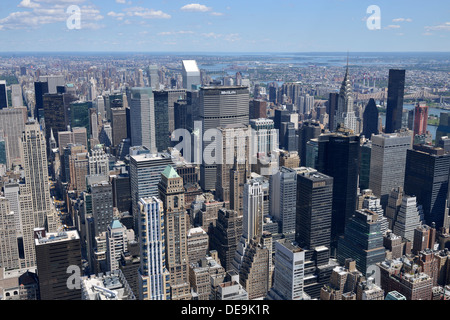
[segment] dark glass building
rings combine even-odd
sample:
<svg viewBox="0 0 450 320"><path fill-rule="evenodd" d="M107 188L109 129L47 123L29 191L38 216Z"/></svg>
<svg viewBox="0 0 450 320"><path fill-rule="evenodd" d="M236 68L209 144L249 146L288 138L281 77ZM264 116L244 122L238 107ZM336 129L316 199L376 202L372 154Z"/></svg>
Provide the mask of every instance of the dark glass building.
<svg viewBox="0 0 450 320"><path fill-rule="evenodd" d="M385 133L393 133L397 130L402 129L403 105L404 96L405 78L405 70L389 69L388 96L387 103L386 120Z"/></svg>
<svg viewBox="0 0 450 320"><path fill-rule="evenodd" d="M57 142L58 140L58 133L61 131L67 131L67 127L70 123L70 120L67 116L67 109L66 111L67 102L73 99L72 95L60 94L45 94L43 97L43 113L41 113L41 118L43 114L45 122L45 126L46 140L50 141L51 131L52 129L54 136Z"/></svg>
<svg viewBox="0 0 450 320"><path fill-rule="evenodd" d="M425 223L430 226L434 221L437 230L444 226L444 220L449 183L450 155L445 153L443 149L422 145L414 145L413 149L407 150L404 188L405 194L416 196L418 204L421 204L424 212Z"/></svg>
<svg viewBox="0 0 450 320"><path fill-rule="evenodd" d="M360 190L362 190L369 189L370 173L371 158L372 144L370 140L366 140L361 146L360 162L359 173L359 186Z"/></svg>
<svg viewBox="0 0 450 320"><path fill-rule="evenodd" d="M36 264L39 281L40 300L81 300L81 288L77 288L76 284L81 275L81 247L80 238L77 231L68 231L60 233L50 233L46 234L44 229L41 229L40 234L35 231ZM73 288L67 285L72 284Z"/></svg>
<svg viewBox="0 0 450 320"><path fill-rule="evenodd" d="M0 81L0 109L7 108L8 108L8 101L7 86L6 81L2 80L4 81Z"/></svg>
<svg viewBox="0 0 450 320"><path fill-rule="evenodd" d="M329 127L330 131L334 131L334 122L335 116L338 106L339 94L337 93L330 93L328 102L327 107L327 112L329 116Z"/></svg>
<svg viewBox="0 0 450 320"><path fill-rule="evenodd" d="M307 157L306 146L309 141L316 138L321 134L321 130L320 123L315 121L305 121L302 126L299 130L298 139L298 153L300 157L300 166L306 166L306 159Z"/></svg>
<svg viewBox="0 0 450 320"><path fill-rule="evenodd" d="M112 180L113 199L113 206L117 208L119 212L127 212L132 213L132 205L131 190L130 179L129 175L121 174L122 175L113 176L111 180Z"/></svg>
<svg viewBox="0 0 450 320"><path fill-rule="evenodd" d="M44 116L44 101L43 99L44 95L48 93L48 83L46 82L41 82L39 81L34 83L35 93L35 104L34 117L38 120L40 120L42 116L43 118Z"/></svg>
<svg viewBox="0 0 450 320"><path fill-rule="evenodd" d="M365 138L370 139L372 135L377 135L379 132L378 124L379 122L379 113L374 99L370 99L369 102L365 108L363 115L363 128L362 135L366 136L365 137Z"/></svg>
<svg viewBox="0 0 450 320"><path fill-rule="evenodd" d="M296 222L296 242L303 248L313 249L317 247L324 246L329 247L331 239L332 208L333 190L333 178L323 174L314 169L308 168L303 169L301 167L297 172L297 199Z"/></svg>
<svg viewBox="0 0 450 320"><path fill-rule="evenodd" d="M349 258L355 260L357 269L365 275L367 272L369 267L373 266L377 263L384 261L385 257L385 249L383 245L383 235L381 231L381 223L377 214L367 209L357 210L347 223L344 236L339 239L337 254L338 261L341 265L345 265L345 260Z"/></svg>
<svg viewBox="0 0 450 320"><path fill-rule="evenodd" d="M360 141L359 136L353 134L349 131L342 131L332 134L325 134L318 137L318 151L317 170L329 176L333 177L333 187L332 232L332 245L335 249L337 238L344 233L346 221L354 214L356 207L358 180L360 153Z"/></svg>
<svg viewBox="0 0 450 320"><path fill-rule="evenodd" d="M157 150L160 152L162 152L167 149L170 145L169 117L168 95L168 91L153 91L154 97L155 123L155 138Z"/></svg>

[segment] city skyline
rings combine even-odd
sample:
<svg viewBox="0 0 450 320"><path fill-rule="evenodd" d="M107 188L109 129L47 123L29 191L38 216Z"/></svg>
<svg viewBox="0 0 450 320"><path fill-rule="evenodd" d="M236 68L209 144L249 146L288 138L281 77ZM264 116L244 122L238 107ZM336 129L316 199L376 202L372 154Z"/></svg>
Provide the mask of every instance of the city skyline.
<svg viewBox="0 0 450 320"><path fill-rule="evenodd" d="M398 1L394 4L387 1L353 1L299 2L287 1L275 2L266 0L255 3L239 3L234 0L223 2L208 0L198 2L182 1L154 1L150 5L138 0L55 0L7 0L0 10L0 40L9 44L2 52L131 52L347 52L441 52L450 51L450 45L447 40L450 30L450 4L443 1L427 3L427 10L421 10L420 1ZM80 9L80 29L71 29L71 13L66 10L73 5ZM380 20L379 29L370 30L367 19ZM380 13L375 17L373 11L368 10L371 5L378 6Z"/></svg>

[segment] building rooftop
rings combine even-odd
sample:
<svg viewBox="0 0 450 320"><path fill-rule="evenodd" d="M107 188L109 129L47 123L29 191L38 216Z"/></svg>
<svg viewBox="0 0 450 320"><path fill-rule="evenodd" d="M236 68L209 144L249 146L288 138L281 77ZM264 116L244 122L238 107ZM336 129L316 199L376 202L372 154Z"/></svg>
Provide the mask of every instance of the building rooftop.
<svg viewBox="0 0 450 320"><path fill-rule="evenodd" d="M78 232L76 230L73 230L69 231L54 233L47 233L44 237L35 239L35 246L51 243L61 242L71 240L80 239Z"/></svg>
<svg viewBox="0 0 450 320"><path fill-rule="evenodd" d="M124 277L120 275L122 275L120 270L118 270L113 273L101 274L82 278L83 296L84 300L135 300L135 297Z"/></svg>
<svg viewBox="0 0 450 320"><path fill-rule="evenodd" d="M196 72L200 73L200 71L198 67L197 62L194 60L183 60L182 62L184 70L187 72Z"/></svg>
<svg viewBox="0 0 450 320"><path fill-rule="evenodd" d="M174 178L178 178L180 177L177 172L171 165L167 165L163 172L162 173L165 177L169 179Z"/></svg>

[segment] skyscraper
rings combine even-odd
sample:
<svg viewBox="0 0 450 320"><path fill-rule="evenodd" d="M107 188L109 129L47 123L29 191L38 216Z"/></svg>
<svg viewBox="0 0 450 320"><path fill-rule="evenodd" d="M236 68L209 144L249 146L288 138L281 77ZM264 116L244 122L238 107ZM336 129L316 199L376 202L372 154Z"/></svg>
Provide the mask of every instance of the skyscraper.
<svg viewBox="0 0 450 320"><path fill-rule="evenodd" d="M170 300L170 275L166 266L165 247L165 228L163 202L156 197L151 198L141 198L139 201L140 212L139 224L141 263L139 271L139 284L140 290L139 294L140 300Z"/></svg>
<svg viewBox="0 0 450 320"><path fill-rule="evenodd" d="M0 263L1 267L7 270L19 268L19 251L17 239L18 236L16 227L15 214L11 209L9 200L4 197L0 197Z"/></svg>
<svg viewBox="0 0 450 320"><path fill-rule="evenodd" d="M156 146L158 151L161 152L167 149L170 145L169 115L168 95L168 91L153 91L155 106L155 130Z"/></svg>
<svg viewBox="0 0 450 320"><path fill-rule="evenodd" d="M382 206L386 207L390 191L394 188L399 187L403 187L406 158L407 150L411 148L412 142L412 138L409 131L387 134L372 135L372 142L370 168L369 189L371 189L374 195L380 198Z"/></svg>
<svg viewBox="0 0 450 320"><path fill-rule="evenodd" d="M340 264L343 265L348 258L354 259L356 262L357 269L364 274L366 274L369 268L377 263L384 261L385 255L385 249L383 246L383 236L381 232L381 224L379 220L379 216L375 213L367 209L357 210L346 225L344 237L340 238L338 244L337 257Z"/></svg>
<svg viewBox="0 0 450 320"><path fill-rule="evenodd" d="M359 186L360 190L369 189L370 175L371 154L372 150L372 142L369 140L365 140L363 144L361 146L361 156L360 160L359 177Z"/></svg>
<svg viewBox="0 0 450 320"><path fill-rule="evenodd" d="M34 82L35 96L35 103L34 118L36 118L39 122L42 116L43 118L44 116L44 105L43 98L46 93L49 93L48 88L48 83L39 81L38 82Z"/></svg>
<svg viewBox="0 0 450 320"><path fill-rule="evenodd" d="M46 148L46 141L43 133L39 125L35 123L27 123L22 138L22 143L23 161L25 177L25 183L27 191L30 194L32 203L32 211L31 213L34 217L35 227L44 227L47 215L51 209L51 203Z"/></svg>
<svg viewBox="0 0 450 320"><path fill-rule="evenodd" d="M138 230L139 208L139 202L141 198L158 197L158 184L161 177L161 174L168 164L172 164L171 156L165 153L154 155L147 153L134 155L130 155L130 179L132 203L133 216L135 223L135 231Z"/></svg>
<svg viewBox="0 0 450 320"><path fill-rule="evenodd" d="M107 177L99 175L94 176L88 176L86 180L87 180L87 190L91 197L92 214L94 225L94 230L95 236L98 236L104 232L107 232L109 227L113 221L113 205L112 186Z"/></svg>
<svg viewBox="0 0 450 320"><path fill-rule="evenodd" d="M39 279L39 287L41 300L81 300L81 289L76 288L75 284L78 276L81 276L81 247L79 235L77 231L69 231L58 233L47 233L43 230L40 230L41 234L35 238L36 261L37 272ZM67 285L71 282L69 277L73 274L76 279L72 282L73 288ZM80 271L80 275L75 273Z"/></svg>
<svg viewBox="0 0 450 320"><path fill-rule="evenodd" d="M7 84L5 80L0 80L0 109L8 108L8 101L7 88Z"/></svg>
<svg viewBox="0 0 450 320"><path fill-rule="evenodd" d="M364 138L370 139L372 135L377 135L379 132L379 113L374 99L370 99L367 105L364 110L363 117L363 127L362 134L366 137Z"/></svg>
<svg viewBox="0 0 450 320"><path fill-rule="evenodd" d="M233 262L233 266L236 271L239 272L245 255L251 240L254 239L258 239L262 237L263 231L264 205L264 193L262 184L260 181L251 179L244 185L243 196L244 200L243 207L243 224L242 222L243 230L242 235L237 249L235 258Z"/></svg>
<svg viewBox="0 0 450 320"><path fill-rule="evenodd" d="M208 130L229 125L248 125L249 121L249 91L248 87L200 87L200 116L202 123L202 133L205 134ZM200 165L201 175L200 185L205 190L215 190L216 186L216 175L217 165L214 163L206 163L205 161ZM203 148L209 146L205 142Z"/></svg>
<svg viewBox="0 0 450 320"><path fill-rule="evenodd" d="M418 145L407 151L406 162L406 167L404 179L404 189L406 194L416 196L418 203L422 205L426 224L430 225L435 222L437 230L444 226L444 221L447 196L449 185L450 154L446 154L443 149L429 146L420 146Z"/></svg>
<svg viewBox="0 0 450 320"><path fill-rule="evenodd" d="M119 269L120 260L123 253L127 251L128 247L127 228L121 224L119 220L115 219L109 225L106 233L107 253L107 262L109 271L114 271Z"/></svg>
<svg viewBox="0 0 450 320"><path fill-rule="evenodd" d="M281 239L275 243L275 256L274 261L275 265L275 269L273 285L268 295L268 300L303 300L304 296L304 292L303 288L304 284L304 270L305 252L300 247L285 239Z"/></svg>
<svg viewBox="0 0 450 320"><path fill-rule="evenodd" d="M427 131L428 119L428 107L425 102L419 102L414 109L414 135L421 135L426 133Z"/></svg>
<svg viewBox="0 0 450 320"><path fill-rule="evenodd" d="M352 87L353 86L348 74L348 64L347 67L344 79L342 83L338 98L337 109L335 119L334 129L341 127L351 130L355 133L357 133L356 126L356 118L355 113L353 108L354 100L353 96Z"/></svg>
<svg viewBox="0 0 450 320"><path fill-rule="evenodd" d="M329 120L328 125L329 130L333 132L335 129L335 117L338 106L338 101L339 93L330 93L329 96L326 112L327 112L329 116Z"/></svg>
<svg viewBox="0 0 450 320"><path fill-rule="evenodd" d="M126 112L125 108L112 108L111 111L111 116L112 138L112 144L114 147L118 147L118 146L122 140L127 138L127 129Z"/></svg>
<svg viewBox="0 0 450 320"><path fill-rule="evenodd" d="M217 172L217 178L216 195L221 201L230 202L230 210L236 210L241 216L243 212L243 201L242 197L244 185L251 174L249 157L250 151L250 136L248 126L240 125L229 125L227 126L218 128L222 138L222 143L219 143L218 157Z"/></svg>
<svg viewBox="0 0 450 320"><path fill-rule="evenodd" d="M274 150L278 148L278 141L277 132L274 128L274 123L272 119L266 119L261 118L257 119L250 119L250 125L253 130L256 136L252 138L257 139L251 143L257 144L254 151L257 155L261 154L268 155Z"/></svg>
<svg viewBox="0 0 450 320"><path fill-rule="evenodd" d="M301 168L297 170L297 196L296 219L296 241L302 248L313 249L317 247L324 246L329 248L331 239L332 206L333 194L333 178L325 175L311 168Z"/></svg>
<svg viewBox="0 0 450 320"><path fill-rule="evenodd" d="M159 86L160 86L159 82L158 67L157 65L150 65L148 69L149 86L154 90L159 90Z"/></svg>
<svg viewBox="0 0 450 320"><path fill-rule="evenodd" d="M20 107L24 105L23 99L22 88L20 84L14 84L16 85L11 85L11 95L12 107Z"/></svg>
<svg viewBox="0 0 450 320"><path fill-rule="evenodd" d="M200 71L195 60L183 60L182 63L183 88L191 92L193 84L194 85L201 85Z"/></svg>
<svg viewBox="0 0 450 320"><path fill-rule="evenodd" d="M145 146L153 153L157 152L156 146L155 123L155 119L154 100L153 93L151 88L131 88L131 104L130 108L131 128L131 142L132 146Z"/></svg>
<svg viewBox="0 0 450 320"><path fill-rule="evenodd" d="M332 231L332 247L335 247L338 236L344 233L346 221L353 215L356 208L358 177L358 171L360 155L360 141L359 136L355 135L348 131L342 131L332 134L326 134L319 136L318 141L319 146L317 170L333 178Z"/></svg>
<svg viewBox="0 0 450 320"><path fill-rule="evenodd" d="M242 235L243 219L236 211L222 208L218 211L218 215L211 239L211 249L216 250L222 266L227 270L232 270L232 263L235 257L237 247Z"/></svg>
<svg viewBox="0 0 450 320"><path fill-rule="evenodd" d="M403 102L404 97L405 77L405 70L390 69L389 72L388 95L387 104L385 133L393 133L397 130L402 129Z"/></svg>
<svg viewBox="0 0 450 320"><path fill-rule="evenodd" d="M295 170L290 168L282 167L281 166L280 171L270 177L270 214L277 223L279 227L278 232L291 241L294 241L296 228L296 214L297 180L297 174Z"/></svg>
<svg viewBox="0 0 450 320"><path fill-rule="evenodd" d="M307 148L306 146L309 141L316 138L320 135L321 131L320 123L315 121L309 121L303 122L302 127L298 129L299 135L299 140L298 147L300 159L300 166L306 166L306 160Z"/></svg>
<svg viewBox="0 0 450 320"><path fill-rule="evenodd" d="M23 132L25 128L25 124L27 120L27 109L24 107L18 107L16 108L12 108L0 109L0 131L3 131L3 136L6 141L6 145L8 149L7 156L8 154L7 163L9 169L13 164L18 164L22 162L20 150L21 149L20 142L21 137Z"/></svg>
<svg viewBox="0 0 450 320"><path fill-rule="evenodd" d="M414 241L414 230L421 225L421 206L419 206L417 202L417 198L413 196L408 196L406 195L402 197L402 202L400 208L393 225L393 230L394 234L398 235L411 242L413 247Z"/></svg>
<svg viewBox="0 0 450 320"><path fill-rule="evenodd" d="M180 177L172 166L168 165L161 174L161 179L158 185L159 195L164 207L165 236L166 242L166 258L167 268L170 274L170 288L172 300L191 300L188 269L189 263L187 249L187 232L189 225L189 218L185 208L183 179Z"/></svg>
<svg viewBox="0 0 450 320"><path fill-rule="evenodd" d="M45 94L43 97L43 115L45 122L45 137L49 141L52 130L57 140L59 131L66 131L67 127L70 123L70 118L68 118L67 110L65 108L64 95L55 93L56 94Z"/></svg>

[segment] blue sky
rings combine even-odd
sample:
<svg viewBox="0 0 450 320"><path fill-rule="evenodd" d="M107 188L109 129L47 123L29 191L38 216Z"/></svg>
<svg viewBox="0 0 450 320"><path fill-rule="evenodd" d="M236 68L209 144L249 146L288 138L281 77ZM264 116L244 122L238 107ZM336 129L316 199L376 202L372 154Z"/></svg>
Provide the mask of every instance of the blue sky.
<svg viewBox="0 0 450 320"><path fill-rule="evenodd" d="M184 52L329 52L436 51L450 52L450 1L446 0L314 0L153 0L149 1L137 0L2 0L0 8L0 51L69 51ZM369 30L366 21L371 15L366 9L371 5L377 5L380 9L381 30ZM69 29L66 22L71 15L65 11L73 4L80 8L81 29Z"/></svg>

